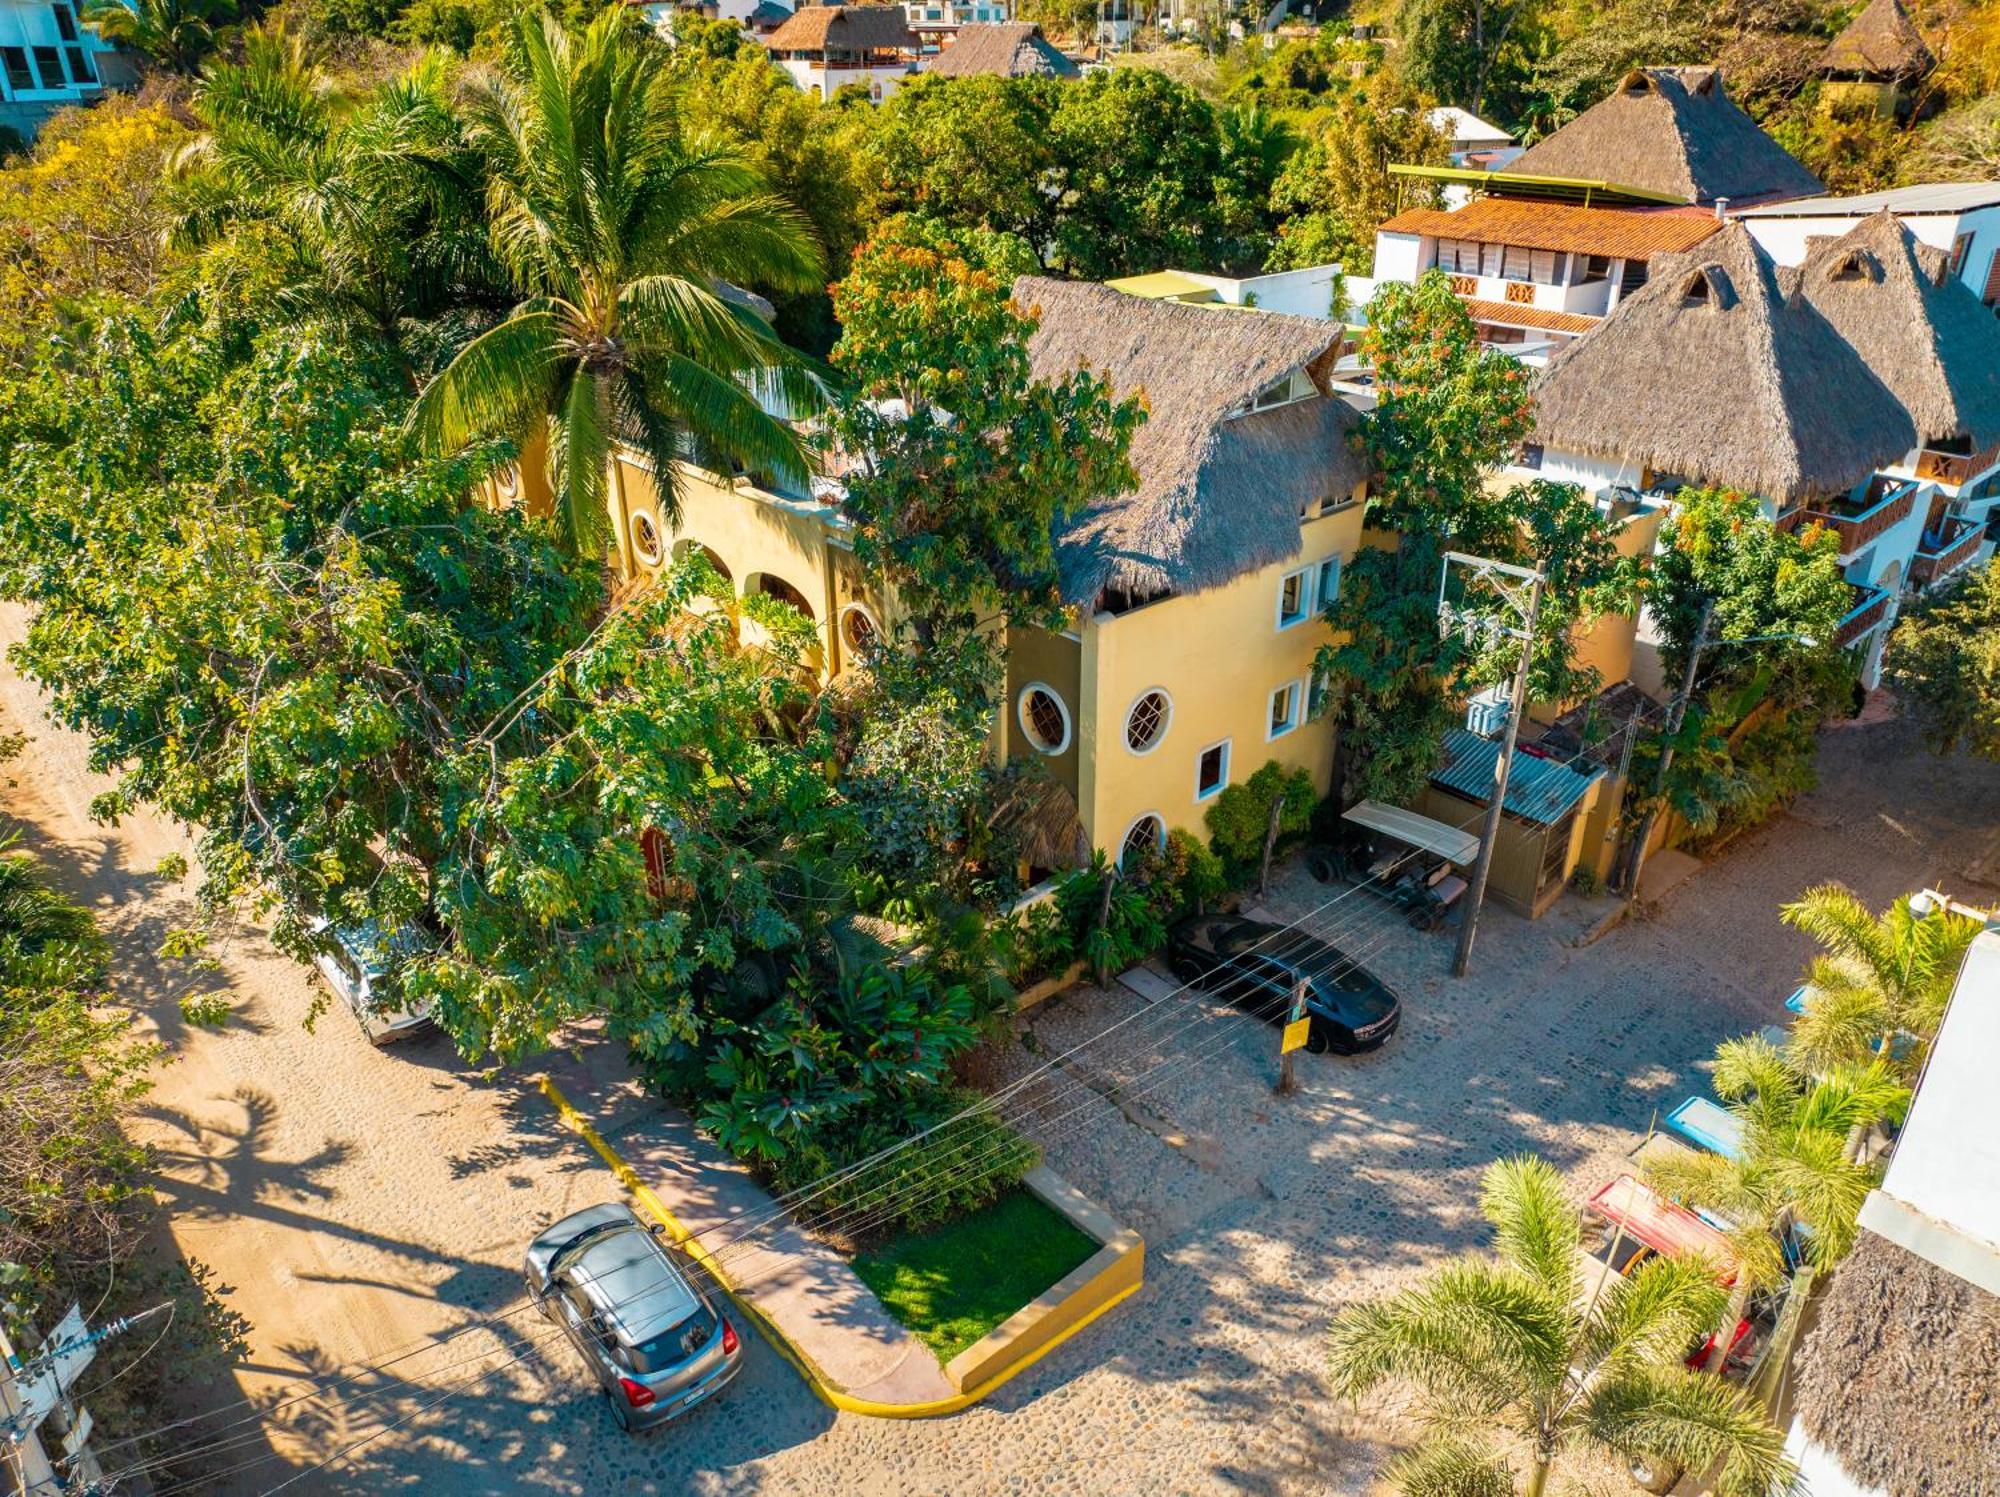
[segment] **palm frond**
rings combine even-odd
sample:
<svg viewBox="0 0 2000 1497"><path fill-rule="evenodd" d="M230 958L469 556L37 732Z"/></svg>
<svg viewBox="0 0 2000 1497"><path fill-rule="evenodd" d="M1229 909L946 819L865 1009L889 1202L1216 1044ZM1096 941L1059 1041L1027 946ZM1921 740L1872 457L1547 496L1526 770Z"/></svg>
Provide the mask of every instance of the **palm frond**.
<svg viewBox="0 0 2000 1497"><path fill-rule="evenodd" d="M1506 1461L1489 1447L1459 1438L1434 1437L1393 1458L1383 1470L1383 1476L1402 1497L1512 1497L1514 1490L1513 1474Z"/></svg>
<svg viewBox="0 0 2000 1497"><path fill-rule="evenodd" d="M479 435L517 434L533 411L545 409L562 365L556 316L546 309L524 310L471 341L423 391L410 410L405 426L429 451L453 451Z"/></svg>
<svg viewBox="0 0 2000 1497"><path fill-rule="evenodd" d="M1697 1472L1721 1463L1713 1489L1721 1497L1764 1497L1800 1491L1796 1469L1783 1457L1783 1435L1770 1424L1764 1411L1739 1389L1721 1379L1694 1374L1678 1366L1638 1367L1595 1382L1586 1397L1581 1424L1594 1441L1631 1455L1647 1455Z"/></svg>
<svg viewBox="0 0 2000 1497"><path fill-rule="evenodd" d="M606 378L580 369L572 376L551 443L552 467L557 494L573 551L579 556L601 558L608 547L607 478L612 446L611 395Z"/></svg>
<svg viewBox="0 0 2000 1497"><path fill-rule="evenodd" d="M1575 1298L1581 1230L1580 1219L1558 1172L1544 1160L1529 1154L1496 1161L1482 1178L1481 1211L1495 1228L1500 1259L1540 1284L1559 1303Z"/></svg>
<svg viewBox="0 0 2000 1497"><path fill-rule="evenodd" d="M1697 1255L1672 1258L1650 1257L1633 1274L1608 1280L1581 1343L1580 1361L1608 1373L1612 1370L1678 1360L1692 1340L1718 1322L1728 1298L1717 1277L1716 1267Z"/></svg>

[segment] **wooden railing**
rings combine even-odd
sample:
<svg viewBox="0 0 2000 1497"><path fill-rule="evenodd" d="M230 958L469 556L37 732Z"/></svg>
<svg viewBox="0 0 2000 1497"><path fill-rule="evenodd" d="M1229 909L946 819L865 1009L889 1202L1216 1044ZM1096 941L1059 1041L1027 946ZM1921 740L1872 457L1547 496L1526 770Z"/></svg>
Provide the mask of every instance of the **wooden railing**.
<svg viewBox="0 0 2000 1497"><path fill-rule="evenodd" d="M1856 592L1861 600L1841 621L1836 634L1836 643L1842 646L1851 645L1880 624L1886 616L1892 601L1890 593L1882 589L1857 587Z"/></svg>
<svg viewBox="0 0 2000 1497"><path fill-rule="evenodd" d="M1956 454L1926 449L1920 450L1916 471L1919 478L1958 485L2000 462L2000 443L1996 443L1983 450L1970 454Z"/></svg>
<svg viewBox="0 0 2000 1497"><path fill-rule="evenodd" d="M1947 577L1969 563L1977 553L1984 538L1984 526L1958 520L1958 532L1934 550L1919 549L1911 563L1910 576L1913 583L1920 586L1930 586Z"/></svg>
<svg viewBox="0 0 2000 1497"><path fill-rule="evenodd" d="M1803 518L1835 532L1840 538L1841 554L1847 555L1867 544L1906 518L1913 508L1916 492L1915 483L1906 483L1887 496L1854 514L1845 514L1828 510L1808 510Z"/></svg>

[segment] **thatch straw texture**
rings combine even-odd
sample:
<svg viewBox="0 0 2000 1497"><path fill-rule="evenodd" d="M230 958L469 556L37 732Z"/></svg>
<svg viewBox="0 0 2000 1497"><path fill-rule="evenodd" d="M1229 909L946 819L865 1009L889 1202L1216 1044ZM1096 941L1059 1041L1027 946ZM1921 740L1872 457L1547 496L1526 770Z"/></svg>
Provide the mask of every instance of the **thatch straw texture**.
<svg viewBox="0 0 2000 1497"><path fill-rule="evenodd" d="M763 41L768 48L779 51L822 51L829 48L854 51L915 48L916 39L908 27L904 7L894 4L830 5L807 4L800 7Z"/></svg>
<svg viewBox="0 0 2000 1497"><path fill-rule="evenodd" d="M1820 182L1729 99L1717 69L1652 67L1629 72L1609 96L1511 162L1505 172L1600 180L1673 195L1689 202L1708 203L1722 196L1737 201L1793 197L1822 191Z"/></svg>
<svg viewBox="0 0 2000 1497"><path fill-rule="evenodd" d="M1776 268L1740 223L1733 223L1688 255L1655 260L1649 284L1625 299L1593 333L1559 350L1537 382L1537 440L1548 446L1602 459L1636 462L1701 483L1735 487L1779 501L1844 491L1917 445L1910 416L1856 354L1803 298L1791 298Z"/></svg>
<svg viewBox="0 0 2000 1497"><path fill-rule="evenodd" d="M1882 380L1910 414L1920 436L1931 439L1968 435L1976 451L2000 439L2000 321L1957 276L1939 277L1939 253L1919 243L1896 216L1885 209L1865 219L1841 238L1816 242L1796 276L1802 292Z"/></svg>
<svg viewBox="0 0 2000 1497"><path fill-rule="evenodd" d="M1232 418L1259 390L1303 367L1322 390L1344 332L1338 323L1285 315L1133 297L1102 286L1023 276L1014 286L1014 299L1040 317L1029 351L1036 375L1056 379L1082 366L1107 377L1120 395L1142 394L1150 411L1130 449L1139 487L1075 515L1058 541L1065 597L1088 604L1108 586L1141 595L1202 590L1294 555L1302 543L1300 511L1317 500L1349 494L1367 475L1367 463L1348 441L1361 418L1345 401L1327 395Z"/></svg>
<svg viewBox="0 0 2000 1497"><path fill-rule="evenodd" d="M1935 65L1935 58L1900 0L1872 0L1823 51L1818 65L1823 72L1894 82L1924 75Z"/></svg>
<svg viewBox="0 0 2000 1497"><path fill-rule="evenodd" d="M1851 1476L1894 1497L1941 1497L2000 1492L2000 1300L1871 1232L1863 1231L1854 1253L1837 1269L1796 1364L1798 1418L1815 1443L1834 1453Z"/></svg>
<svg viewBox="0 0 2000 1497"><path fill-rule="evenodd" d="M975 23L962 26L949 46L925 67L924 72L940 76L992 75L1006 77L1041 75L1068 78L1080 77L1079 66L1041 36L1040 26L1032 23Z"/></svg>

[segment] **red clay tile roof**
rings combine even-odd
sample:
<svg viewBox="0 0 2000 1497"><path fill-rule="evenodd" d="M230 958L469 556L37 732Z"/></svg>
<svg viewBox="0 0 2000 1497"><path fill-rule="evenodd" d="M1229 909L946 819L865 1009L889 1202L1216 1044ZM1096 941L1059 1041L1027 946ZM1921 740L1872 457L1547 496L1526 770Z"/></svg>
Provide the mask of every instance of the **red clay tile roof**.
<svg viewBox="0 0 2000 1497"><path fill-rule="evenodd" d="M1710 211L1685 209L1603 208L1492 196L1478 198L1456 210L1411 209L1399 214L1380 225L1384 231L1511 245L1528 248L1645 260L1659 254L1685 252L1712 235L1722 226Z"/></svg>
<svg viewBox="0 0 2000 1497"><path fill-rule="evenodd" d="M1596 327L1602 319L1598 317L1513 303L1497 302L1467 298L1464 304L1475 321L1577 334L1585 333Z"/></svg>

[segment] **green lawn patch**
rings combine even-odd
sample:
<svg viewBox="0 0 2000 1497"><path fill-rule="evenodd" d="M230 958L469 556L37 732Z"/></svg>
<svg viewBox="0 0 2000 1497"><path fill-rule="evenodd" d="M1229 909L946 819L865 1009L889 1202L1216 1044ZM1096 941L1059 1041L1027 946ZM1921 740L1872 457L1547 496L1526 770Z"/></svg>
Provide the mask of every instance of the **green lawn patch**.
<svg viewBox="0 0 2000 1497"><path fill-rule="evenodd" d="M889 1311L945 1363L964 1351L1095 1253L1099 1244L1027 1190L1019 1187L984 1208L934 1230L902 1237L855 1256L853 1268Z"/></svg>

